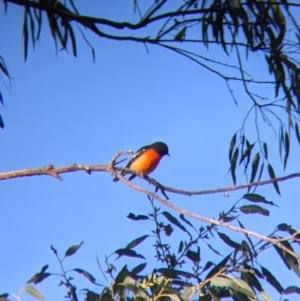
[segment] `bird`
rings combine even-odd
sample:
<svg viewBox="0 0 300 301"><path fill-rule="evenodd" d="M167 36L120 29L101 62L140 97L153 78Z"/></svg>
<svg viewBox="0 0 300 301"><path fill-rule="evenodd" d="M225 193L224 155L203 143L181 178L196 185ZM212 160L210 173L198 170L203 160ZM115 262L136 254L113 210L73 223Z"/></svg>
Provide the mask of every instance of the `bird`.
<svg viewBox="0 0 300 301"><path fill-rule="evenodd" d="M142 174L147 175L154 171L158 165L161 159L166 155L170 156L168 146L163 142L156 142L142 147L134 154L125 167L134 171ZM128 180L130 181L136 177L136 175L131 175ZM116 177L112 180L115 182L120 179ZM121 175L124 176L127 172L121 172Z"/></svg>

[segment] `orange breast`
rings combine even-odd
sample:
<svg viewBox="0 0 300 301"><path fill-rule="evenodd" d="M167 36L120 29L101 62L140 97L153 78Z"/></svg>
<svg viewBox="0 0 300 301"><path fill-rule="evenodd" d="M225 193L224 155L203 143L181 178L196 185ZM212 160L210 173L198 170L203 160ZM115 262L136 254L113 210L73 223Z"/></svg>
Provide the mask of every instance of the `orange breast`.
<svg viewBox="0 0 300 301"><path fill-rule="evenodd" d="M154 171L158 164L159 164L161 157L157 152L152 149L148 149L142 154L133 162L132 163L129 168L140 173L147 174L148 174Z"/></svg>

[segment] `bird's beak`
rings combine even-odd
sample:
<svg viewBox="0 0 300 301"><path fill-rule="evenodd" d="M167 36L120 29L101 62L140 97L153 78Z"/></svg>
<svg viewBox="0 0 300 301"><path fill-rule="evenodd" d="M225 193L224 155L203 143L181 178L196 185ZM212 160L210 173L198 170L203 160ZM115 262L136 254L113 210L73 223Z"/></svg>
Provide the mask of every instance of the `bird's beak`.
<svg viewBox="0 0 300 301"><path fill-rule="evenodd" d="M171 157L171 156L168 152L167 155Z"/></svg>

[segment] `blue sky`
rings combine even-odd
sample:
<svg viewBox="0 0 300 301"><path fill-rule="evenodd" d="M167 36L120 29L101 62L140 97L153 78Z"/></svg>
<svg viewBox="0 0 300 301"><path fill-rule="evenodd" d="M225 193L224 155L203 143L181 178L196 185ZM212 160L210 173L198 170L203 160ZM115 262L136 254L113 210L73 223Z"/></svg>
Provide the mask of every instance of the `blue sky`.
<svg viewBox="0 0 300 301"><path fill-rule="evenodd" d="M5 60L12 78L9 92L1 82L0 86L5 102L5 108L0 110L6 126L0 133L1 149L0 170L5 171L46 166L51 163L57 166L72 164L107 164L117 151L131 149L136 150L142 146L157 141L163 141L168 144L171 156L164 158L152 176L160 182L169 186L185 189L208 189L232 185L231 177L226 175L229 167L228 150L231 137L240 127L251 103L239 85L233 85L239 105L235 105L223 80L184 58L157 47L149 46L149 53L139 44L101 39L88 35L96 53L96 63L92 62L90 51L78 34L78 58L59 50L57 56L46 23L40 41L34 52L30 47L27 63L23 59L22 30L22 9L8 4L8 12L5 16L2 6L0 23L1 55ZM84 241L84 245L77 254L66 260L67 268L83 268L93 274L101 284L108 285L96 265L96 253L100 261L117 249L125 246L136 237L149 233L153 226L150 222L133 222L126 218L127 213L146 214L152 211L146 197L119 182L115 184L108 173L94 173L90 175L78 172L64 175L62 182L46 176L15 179L1 182L1 202L0 237L3 245L0 249L0 293L7 292L14 293L45 264L50 264L50 272L59 272L59 266L50 249L51 243L61 255L71 245ZM242 216L243 224L250 229L267 235L281 222L292 224L295 229L299 228L297 196L298 192L297 179L281 185L282 198L278 197L272 186L263 187L256 191L281 206L271 208L271 217L255 215ZM197 197L170 195L170 201L184 208L205 216L218 217L219 212L228 210L245 192L239 190L226 198L221 194ZM287 270L273 250L268 250L262 256L266 267L275 275L279 275L283 287L298 283L297 276ZM278 175L285 174L277 155L278 144L274 132L261 122L261 129L269 143L271 158ZM127 11L122 15L121 8L112 2L111 6L106 2L85 7L86 13L101 11L103 16L110 16L113 10L117 20L126 17ZM43 282L38 287L48 300L61 299L65 290L56 286L59 280L54 278ZM154 266L152 240L138 247L137 251L145 255L149 264L146 270L149 274ZM290 159L286 173L299 172L299 161L295 159L299 150L297 143L293 138ZM248 65L253 75L261 76L262 57L252 56ZM126 263L132 268L141 261L125 258L115 261L111 260L119 269ZM209 54L213 54L221 60L230 60L217 49L211 49ZM219 229L239 241L244 239L243 235L229 232L225 229ZM280 297L273 288L265 286L269 294L277 301ZM91 287L86 280L78 277L79 287ZM205 264L210 253L203 247L202 256ZM274 90L261 87L262 91L271 97ZM217 240L212 242L216 248L225 246ZM237 183L245 182L240 171ZM255 137L255 133L249 124L249 135ZM149 188L147 184L137 179L136 182ZM227 255L231 249L225 249L223 255ZM216 263L222 259L215 257Z"/></svg>

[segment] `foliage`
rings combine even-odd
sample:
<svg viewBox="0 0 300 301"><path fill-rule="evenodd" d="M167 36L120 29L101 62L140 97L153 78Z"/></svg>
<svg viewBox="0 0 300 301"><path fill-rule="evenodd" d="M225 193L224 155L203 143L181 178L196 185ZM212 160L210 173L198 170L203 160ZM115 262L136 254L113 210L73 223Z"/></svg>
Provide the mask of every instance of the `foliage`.
<svg viewBox="0 0 300 301"><path fill-rule="evenodd" d="M64 268L64 261L77 252L83 243L69 247L61 260L56 249L51 245L51 250L57 258L61 268L61 274L48 272L49 265L43 266L40 271L31 277L24 287L29 287L38 299L43 300L42 294L32 286L42 282L52 276L57 276L61 278L59 285L64 286L67 291L66 298L73 301L79 300L79 293L84 292L87 301L101 300L105 301L162 300L181 301L194 300L205 301L225 300L228 296L237 301L272 300L264 287L268 283L281 295L300 294L300 288L296 286L282 287L278 278L272 274L272 267L264 267L260 261L260 255L264 252L272 253L272 249L276 249L274 260L282 260L285 265L297 275L300 275L299 264L294 257L268 242L260 240L253 240L247 233L241 241L234 241L214 225L202 226L198 228L181 214L178 218L154 205L153 199L149 199L152 207L152 212L146 215L137 215L130 212L127 217L135 222L151 221L153 226L151 234L136 238L124 247L113 252L105 261L107 271L103 271L97 258L99 268L108 285L102 286L92 274L81 268L75 268L66 272ZM252 205L237 206L240 201L245 200L252 202L262 202L268 205L275 205L258 195L246 194L227 212L220 213L218 221L229 221L236 220L243 229L241 218L236 215L237 211L244 213L243 207ZM151 270L144 255L138 254L134 249L147 240L154 241L155 255L159 269L157 266L148 274L144 272L146 268ZM117 259L124 257L136 258L142 262L130 269L126 263L119 272L109 260L114 255L118 255ZM290 226L281 222L268 237L282 238L280 232L286 232L291 235L297 232ZM76 273L85 278L94 286L93 290L86 288L78 289L74 283ZM282 242L288 249L293 250L293 245L299 244L299 234ZM177 245L169 242L172 235L183 238L177 241ZM261 210L248 210L253 214L263 214L263 208L258 206ZM225 245L215 248L215 237L219 237L219 241ZM207 247L211 252L200 252Z"/></svg>

